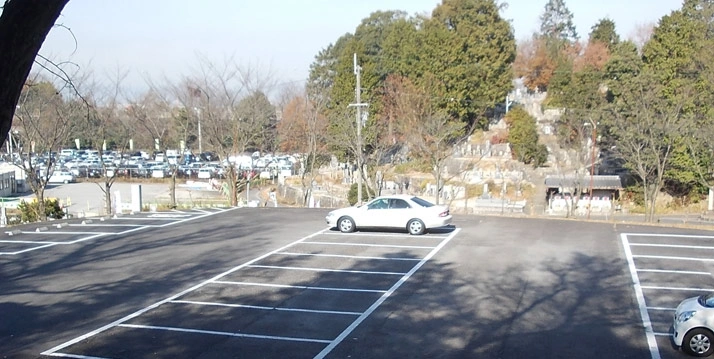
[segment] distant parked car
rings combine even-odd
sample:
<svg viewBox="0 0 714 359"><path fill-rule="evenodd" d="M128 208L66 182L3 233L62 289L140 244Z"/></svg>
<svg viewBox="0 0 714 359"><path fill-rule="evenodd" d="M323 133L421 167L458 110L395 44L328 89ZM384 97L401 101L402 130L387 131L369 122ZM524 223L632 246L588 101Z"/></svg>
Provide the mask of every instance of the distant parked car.
<svg viewBox="0 0 714 359"><path fill-rule="evenodd" d="M326 222L331 228L336 227L342 232L352 232L359 228L381 228L402 229L413 235L423 234L427 229L441 227L450 224L452 219L448 207L433 204L421 198L407 195L380 196L361 206L344 208L329 212L326 218Z"/></svg>
<svg viewBox="0 0 714 359"><path fill-rule="evenodd" d="M155 165L150 167L151 175L152 178L162 178L166 177L168 168L166 166L160 165Z"/></svg>
<svg viewBox="0 0 714 359"><path fill-rule="evenodd" d="M206 167L198 169L197 177L200 179L209 179L213 177L215 173L214 168L210 167Z"/></svg>
<svg viewBox="0 0 714 359"><path fill-rule="evenodd" d="M48 183L64 183L64 184L76 182L76 177L71 172L67 171L54 171L48 180Z"/></svg>

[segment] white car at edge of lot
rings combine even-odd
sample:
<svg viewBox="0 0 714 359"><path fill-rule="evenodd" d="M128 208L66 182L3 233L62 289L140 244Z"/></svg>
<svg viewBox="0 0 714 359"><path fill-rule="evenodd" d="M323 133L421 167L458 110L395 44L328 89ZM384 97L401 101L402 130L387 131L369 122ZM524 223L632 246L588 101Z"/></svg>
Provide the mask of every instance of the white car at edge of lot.
<svg viewBox="0 0 714 359"><path fill-rule="evenodd" d="M76 182L76 178L74 174L72 172L68 171L59 171L55 170L49 178L47 183L63 183L65 184L72 183Z"/></svg>
<svg viewBox="0 0 714 359"><path fill-rule="evenodd" d="M452 217L447 206L435 205L419 197L408 195L392 195L378 197L361 206L348 207L331 211L326 217L326 221L330 228L336 228L345 234L363 228L385 228L406 230L409 234L416 235L422 234L429 229L446 226L451 223Z"/></svg>
<svg viewBox="0 0 714 359"><path fill-rule="evenodd" d="M714 353L714 293L684 299L676 308L673 320L673 330L672 337L676 346L680 347L688 354L699 357L705 357Z"/></svg>

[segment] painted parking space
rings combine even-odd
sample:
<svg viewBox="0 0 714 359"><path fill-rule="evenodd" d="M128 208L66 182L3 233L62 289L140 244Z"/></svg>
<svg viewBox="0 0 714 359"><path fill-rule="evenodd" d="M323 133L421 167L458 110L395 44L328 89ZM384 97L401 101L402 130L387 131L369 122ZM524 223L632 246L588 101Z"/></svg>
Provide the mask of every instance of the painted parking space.
<svg viewBox="0 0 714 359"><path fill-rule="evenodd" d="M283 357L300 358L324 358L417 271L456 236L460 230L454 229L446 233L423 236L403 234L363 233L343 234L325 230L319 231L222 273L163 300L110 323L98 323L98 329L43 352L47 356L78 358L129 358L142 357L163 358L186 357L220 357L222 352L243 358ZM170 352L177 347L166 346L167 342L184 343L180 353Z"/></svg>
<svg viewBox="0 0 714 359"><path fill-rule="evenodd" d="M0 234L0 258L12 258L28 252L46 249L59 245L75 245L101 237L113 235L121 235L153 228L175 225L188 221L206 217L224 212L232 208L213 208L157 213L141 213L110 217L90 218L71 221L59 220L36 225L26 225L19 229L10 229Z"/></svg>
<svg viewBox="0 0 714 359"><path fill-rule="evenodd" d="M671 337L673 317L676 307L683 299L714 291L714 281L712 277L714 262L714 236L705 235L656 234L652 233L626 233L620 235L632 278L642 321L652 359L669 358L688 358L686 354L674 347Z"/></svg>

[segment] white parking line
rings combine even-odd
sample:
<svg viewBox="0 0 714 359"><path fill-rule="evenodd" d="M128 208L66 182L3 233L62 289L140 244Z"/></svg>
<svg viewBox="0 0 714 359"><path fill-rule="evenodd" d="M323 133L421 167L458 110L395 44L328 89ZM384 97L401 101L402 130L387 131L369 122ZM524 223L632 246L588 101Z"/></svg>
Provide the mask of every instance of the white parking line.
<svg viewBox="0 0 714 359"><path fill-rule="evenodd" d="M40 232L30 231L24 232L24 231L20 233L30 234L45 235L51 234L55 235L58 234L79 235L88 234L105 235L116 234L116 232L93 232L79 231L75 232L65 231L67 232L59 231L46 231Z"/></svg>
<svg viewBox="0 0 714 359"><path fill-rule="evenodd" d="M662 244L635 243L630 243L630 246L651 247L669 248L688 249L703 249L714 250L714 246L700 246L684 245Z"/></svg>
<svg viewBox="0 0 714 359"><path fill-rule="evenodd" d="M209 211L208 213L173 221L162 225L158 225L157 227L165 227L174 225L186 222L211 216L216 214L234 210L240 209L240 207L234 207L223 210L214 212Z"/></svg>
<svg viewBox="0 0 714 359"><path fill-rule="evenodd" d="M207 302L191 301L179 300L175 300L170 303L189 304L197 305L214 306L237 308L244 308L266 310L284 311L291 312L302 312L320 314L350 315L360 315L363 313L359 312L333 311L317 310L308 309L292 308L275 307L261 306L249 305L235 304L221 303Z"/></svg>
<svg viewBox="0 0 714 359"><path fill-rule="evenodd" d="M118 217L112 219L119 220L128 220L149 221L177 221L179 217Z"/></svg>
<svg viewBox="0 0 714 359"><path fill-rule="evenodd" d="M431 246L418 246L396 245L377 244L361 243L354 243L332 242L303 242L303 244L331 245L342 246L359 246L370 247L389 248L393 248L416 249L432 249L436 247Z"/></svg>
<svg viewBox="0 0 714 359"><path fill-rule="evenodd" d="M418 270L437 253L453 238L461 231L458 227L416 265L387 291L371 306L347 328L314 358L315 359L322 359L327 355L349 335L358 326L368 317L393 293L402 285Z"/></svg>
<svg viewBox="0 0 714 359"><path fill-rule="evenodd" d="M85 237L73 241L62 243L65 244L74 244L93 239L103 236L107 235L105 234L95 234L97 235L93 235Z"/></svg>
<svg viewBox="0 0 714 359"><path fill-rule="evenodd" d="M9 243L28 244L51 244L53 245L58 244L62 244L63 242L40 241L24 241L20 240L16 241L10 240L0 240L0 243Z"/></svg>
<svg viewBox="0 0 714 359"><path fill-rule="evenodd" d="M650 269L637 269L638 272L652 272L657 273L678 274L699 275L711 275L711 273L709 272L688 271L674 270L670 270Z"/></svg>
<svg viewBox="0 0 714 359"><path fill-rule="evenodd" d="M302 271L328 272L344 273L367 274L390 275L402 275L407 274L402 272L382 272L372 271L350 270L346 270L323 268L297 267L283 266L258 265L252 265L248 267L254 268L277 269L295 270Z"/></svg>
<svg viewBox="0 0 714 359"><path fill-rule="evenodd" d="M277 288L289 288L309 290L333 291L344 292L355 292L378 293L385 293L385 290L375 290L363 289L345 288L323 287L304 286L296 285L273 284L263 283L247 282L225 281L214 281L214 283L219 284L233 285L250 286L274 287Z"/></svg>
<svg viewBox="0 0 714 359"><path fill-rule="evenodd" d="M105 224L107 223L97 224L92 223L90 224L70 224L67 226L74 227L143 227L146 225L134 224Z"/></svg>
<svg viewBox="0 0 714 359"><path fill-rule="evenodd" d="M714 239L714 236L698 235L691 235L669 234L646 233L645 233L623 233L623 235L630 237L656 237L689 238L713 239Z"/></svg>
<svg viewBox="0 0 714 359"><path fill-rule="evenodd" d="M328 257L340 258L355 259L382 260L408 261L420 261L422 258L412 258L390 257L384 257L362 256L341 255L333 254L309 253L280 252L275 254L281 255L296 256L305 256Z"/></svg>
<svg viewBox="0 0 714 359"><path fill-rule="evenodd" d="M644 327L649 350L652 359L659 359L661 358L651 321L648 313L643 291L639 279L630 246L628 240L628 234L621 234L621 239L630 271L631 276L640 313L643 327Z"/></svg>
<svg viewBox="0 0 714 359"><path fill-rule="evenodd" d="M48 247L51 247L57 244L47 244L41 246L33 247L18 251L12 252L0 252L0 255L16 255L31 251Z"/></svg>
<svg viewBox="0 0 714 359"><path fill-rule="evenodd" d="M325 235L349 236L352 237L356 236L379 237L395 237L400 238L423 239L442 239L446 238L445 236L427 235L414 236L407 233L383 233L361 232L346 233L338 232L326 232Z"/></svg>
<svg viewBox="0 0 714 359"><path fill-rule="evenodd" d="M75 244L102 236L107 235L121 235L149 228L154 228L163 227L195 219L202 218L215 214L231 210L237 209L237 207L223 210L180 219L174 218L155 218L133 217L117 217L111 219L121 219L130 220L134 219L141 220L169 220L169 223L161 225L116 224L105 223L97 224L88 223L76 224L69 224L69 226L79 227L83 226L87 227L91 227L95 226L100 227L130 227L130 229L120 232L73 232L51 231L22 231L17 233L32 234L93 234L90 236L67 242L52 242L40 241L27 243L42 243L45 245L33 247L18 251L12 252L0 252L0 255L16 255L56 245L68 245Z"/></svg>
<svg viewBox="0 0 714 359"><path fill-rule="evenodd" d="M676 309L677 308L659 307L647 307L648 310L659 311L670 311L674 312Z"/></svg>
<svg viewBox="0 0 714 359"><path fill-rule="evenodd" d="M669 256L647 255L634 255L631 257L636 258L659 259L681 260L682 261L693 261L710 262L714 262L714 259L710 258L703 258L689 257Z"/></svg>
<svg viewBox="0 0 714 359"><path fill-rule="evenodd" d="M5 242L10 243L33 244L44 244L42 245L24 249L19 251L11 252L0 252L0 255L16 255L32 251L50 247L58 245L69 245L74 244L107 235L107 233L83 232L85 234L94 233L93 235L85 237L72 241L63 242L31 241L0 241L1 244ZM47 232L26 232L29 233L35 234L42 233L49 233ZM67 233L65 232L58 232L61 233ZM113 232L108 234L114 234Z"/></svg>
<svg viewBox="0 0 714 359"><path fill-rule="evenodd" d="M300 342L323 343L329 343L329 340L312 339L304 338L286 337L276 336L258 335L238 333L214 331L191 329L171 327L124 324L120 324L117 326L138 329L148 329L181 332L203 334L217 335L234 337L238 337L260 339L267 339L289 341Z"/></svg>
<svg viewBox="0 0 714 359"><path fill-rule="evenodd" d="M642 286L643 289L660 290L682 291L697 291L710 292L714 292L714 289L708 288L703 288L681 287L670 287L650 286Z"/></svg>
<svg viewBox="0 0 714 359"><path fill-rule="evenodd" d="M191 217L191 215L189 214L185 214L165 213L158 213L149 215L148 214L148 218L172 218L170 219L182 218Z"/></svg>

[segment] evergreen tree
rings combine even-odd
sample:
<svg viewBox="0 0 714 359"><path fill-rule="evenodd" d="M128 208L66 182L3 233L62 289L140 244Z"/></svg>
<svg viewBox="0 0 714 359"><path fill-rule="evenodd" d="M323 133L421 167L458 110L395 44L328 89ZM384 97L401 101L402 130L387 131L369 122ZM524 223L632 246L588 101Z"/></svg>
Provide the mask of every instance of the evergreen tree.
<svg viewBox="0 0 714 359"><path fill-rule="evenodd" d="M446 95L441 104L452 118L483 128L487 127L486 112L505 99L506 94L511 90L513 74L511 65L515 59L515 41L511 24L500 16L500 9L494 0L444 0L433 12L432 17L424 27L426 39L424 48L425 56L424 61L431 73L442 80L446 88Z"/></svg>
<svg viewBox="0 0 714 359"><path fill-rule="evenodd" d="M543 14L540 17L541 22L540 29L540 34L550 40L553 40L558 42L573 43L577 42L579 38L573 20L573 15L565 4L564 0L549 0L546 4Z"/></svg>
<svg viewBox="0 0 714 359"><path fill-rule="evenodd" d="M612 48L620 42L620 38L616 31L614 21L608 18L600 19L591 29L591 33L589 35L589 42L599 42L603 43L607 46L608 50L612 50Z"/></svg>
<svg viewBox="0 0 714 359"><path fill-rule="evenodd" d="M506 120L509 125L508 143L510 143L514 158L526 164L531 164L535 167L542 165L547 159L547 150L546 146L538 142L538 133L535 119L531 116L521 107L514 107L506 116Z"/></svg>

